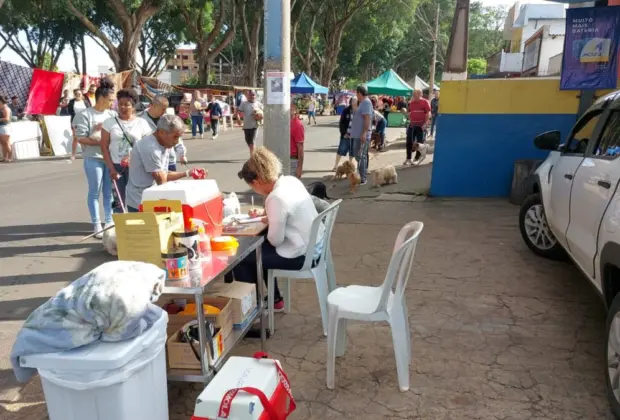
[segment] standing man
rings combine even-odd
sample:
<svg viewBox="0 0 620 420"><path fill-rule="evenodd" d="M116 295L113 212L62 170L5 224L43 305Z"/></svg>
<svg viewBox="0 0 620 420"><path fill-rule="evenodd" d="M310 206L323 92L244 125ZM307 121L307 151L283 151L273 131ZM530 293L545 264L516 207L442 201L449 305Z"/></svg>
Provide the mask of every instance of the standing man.
<svg viewBox="0 0 620 420"><path fill-rule="evenodd" d="M95 95L96 89L97 88L95 84L91 84L88 90L84 96L84 98L88 104L88 108L93 107L96 101Z"/></svg>
<svg viewBox="0 0 620 420"><path fill-rule="evenodd" d="M160 119L165 113L169 105L168 99L162 95L157 95L153 100L150 107L146 111L142 112L140 116L149 123L149 124L153 133L157 130L157 126ZM179 142L174 147L169 149L168 152L169 163L168 168L171 171L176 171L176 167L177 157L183 164L187 165L186 150L181 137L179 137Z"/></svg>
<svg viewBox="0 0 620 420"><path fill-rule="evenodd" d="M256 101L256 93L252 90L248 90L247 101L241 103L237 110L236 115L237 120L241 126L240 112L243 114L243 128L245 136L245 141L249 148L250 154L252 154L254 150L254 146L258 125L258 121L262 119L263 105Z"/></svg>
<svg viewBox="0 0 620 420"><path fill-rule="evenodd" d="M12 96L11 98L11 102L8 106L11 111L11 115L16 118L16 119L21 120L25 115L23 107L20 106L18 97L16 96Z"/></svg>
<svg viewBox="0 0 620 420"><path fill-rule="evenodd" d="M220 103L214 98L212 94L208 94L208 103L207 110L210 114L210 121L212 132L213 140L217 139L219 132L219 121L223 114L223 112Z"/></svg>
<svg viewBox="0 0 620 420"><path fill-rule="evenodd" d="M432 117L431 121L430 134L432 138L434 135L435 128L436 124L436 119L438 114L439 104L439 99L440 95L438 90L434 90L434 96L432 100L431 101L431 111Z"/></svg>
<svg viewBox="0 0 620 420"><path fill-rule="evenodd" d="M406 160L403 165L408 166L412 165L412 154L414 146L414 143L425 143L426 130L431 114L431 107L429 101L422 97L422 90L416 89L412 100L409 104L409 127L407 128L406 149ZM416 155L415 160L417 161L420 156L420 152L416 150Z"/></svg>
<svg viewBox="0 0 620 420"><path fill-rule="evenodd" d="M304 148L305 130L299 117L297 108L295 104L291 104L290 112L291 116L290 125L290 175L301 178L303 168L304 156Z"/></svg>
<svg viewBox="0 0 620 420"><path fill-rule="evenodd" d="M367 181L368 157L368 149L372 132L372 119L374 112L371 100L368 97L368 88L364 85L359 85L356 90L358 102L358 107L352 119L351 138L352 138L354 154L358 163L358 169L360 176L362 185L365 185Z"/></svg>
<svg viewBox="0 0 620 420"><path fill-rule="evenodd" d="M130 155L129 178L126 190L126 204L129 212L137 212L142 201L142 194L144 190L150 187L155 183L158 185L190 176L192 171L174 172L168 172L169 160L168 151L177 144L185 129L185 123L176 115L164 115L159 118L156 131L136 143L132 150Z"/></svg>

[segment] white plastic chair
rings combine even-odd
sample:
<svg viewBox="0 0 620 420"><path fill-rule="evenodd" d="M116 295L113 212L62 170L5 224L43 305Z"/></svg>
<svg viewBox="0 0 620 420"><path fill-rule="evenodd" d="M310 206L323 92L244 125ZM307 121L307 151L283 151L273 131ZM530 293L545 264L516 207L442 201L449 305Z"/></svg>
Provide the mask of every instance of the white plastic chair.
<svg viewBox="0 0 620 420"><path fill-rule="evenodd" d="M346 287L338 288L330 293L327 299L328 304L329 318L327 352L327 387L333 390L335 373L335 357L344 355L346 347L346 319L371 322L386 321L390 324L395 354L399 386L402 392L409 390L409 368L411 357L411 341L407 307L404 293L411 270L418 238L424 226L422 222L410 222L401 229L397 238L386 276L382 285L378 287L350 285Z"/></svg>
<svg viewBox="0 0 620 420"><path fill-rule="evenodd" d="M290 280L314 278L320 307L324 335L327 335L327 296L335 287L335 275L330 247L332 231L339 208L342 200L337 200L315 218L311 227L311 233L303 267L298 271L280 270L276 269L268 271L268 299L269 327L272 333L275 332L274 309L274 297L275 279L281 280L282 291L285 304L284 313L290 312L290 303L291 299L290 288ZM316 246L320 239L318 234L321 223L325 226L322 251L318 263L313 267Z"/></svg>

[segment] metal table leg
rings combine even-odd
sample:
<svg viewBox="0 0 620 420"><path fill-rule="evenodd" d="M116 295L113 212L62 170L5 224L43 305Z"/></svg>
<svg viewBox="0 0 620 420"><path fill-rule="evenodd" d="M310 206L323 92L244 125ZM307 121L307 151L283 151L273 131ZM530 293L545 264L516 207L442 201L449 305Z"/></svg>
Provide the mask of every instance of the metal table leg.
<svg viewBox="0 0 620 420"><path fill-rule="evenodd" d="M209 366L207 353L207 345L206 322L204 312L203 297L203 293L196 293L195 298L197 318L198 325L199 339L200 350L199 353L201 357L201 368L203 376L207 379L209 372Z"/></svg>
<svg viewBox="0 0 620 420"><path fill-rule="evenodd" d="M262 257L262 246L259 246L256 250L256 257L257 279L257 290L259 306L260 324L261 350L263 352L267 352L267 346L266 327L267 323L264 299L265 299L265 285L263 276ZM270 333L273 334L273 331Z"/></svg>

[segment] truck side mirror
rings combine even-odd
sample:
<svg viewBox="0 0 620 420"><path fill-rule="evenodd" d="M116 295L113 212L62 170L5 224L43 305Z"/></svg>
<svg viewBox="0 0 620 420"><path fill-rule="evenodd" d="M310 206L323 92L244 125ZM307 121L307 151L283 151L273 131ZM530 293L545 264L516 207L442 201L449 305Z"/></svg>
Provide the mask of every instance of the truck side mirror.
<svg viewBox="0 0 620 420"><path fill-rule="evenodd" d="M558 150L561 140L561 135L560 131L556 130L554 131L550 131L537 135L534 140L534 144L538 149L543 150L547 150L554 151Z"/></svg>

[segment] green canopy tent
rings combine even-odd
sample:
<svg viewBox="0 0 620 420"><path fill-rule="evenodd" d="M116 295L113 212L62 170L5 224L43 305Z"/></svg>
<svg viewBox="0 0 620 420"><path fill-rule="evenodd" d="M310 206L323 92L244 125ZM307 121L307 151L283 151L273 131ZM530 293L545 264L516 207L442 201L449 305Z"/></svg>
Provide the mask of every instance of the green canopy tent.
<svg viewBox="0 0 620 420"><path fill-rule="evenodd" d="M402 79L394 70L390 69L375 79L366 83L370 94L379 94L393 96L404 96L411 95L414 89Z"/></svg>

